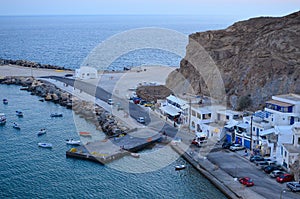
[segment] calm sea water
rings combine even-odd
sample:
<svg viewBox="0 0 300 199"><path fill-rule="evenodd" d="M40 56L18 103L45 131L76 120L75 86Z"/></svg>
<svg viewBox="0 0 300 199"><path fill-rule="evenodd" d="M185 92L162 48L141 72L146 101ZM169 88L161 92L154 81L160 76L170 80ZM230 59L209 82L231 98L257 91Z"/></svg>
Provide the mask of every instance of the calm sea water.
<svg viewBox="0 0 300 199"><path fill-rule="evenodd" d="M114 35L125 31L138 28L151 27L165 28L177 31L186 35L199 31L211 30L225 28L237 20L232 17L215 16L131 16L52 16L12 17L0 17L0 58L11 59L22 59L29 60L45 64L49 64L63 66L69 68L79 68L90 52L100 43ZM111 64L110 69L119 70L125 66L156 65L179 66L181 57L175 54L169 52L156 49L141 49L141 50L129 52L128 54L121 56Z"/></svg>
<svg viewBox="0 0 300 199"><path fill-rule="evenodd" d="M6 98L10 101L8 105L0 104L0 111L6 114L8 120L5 126L0 126L0 133L1 137L0 142L0 198L219 198L225 198L225 196L192 167L188 165L187 169L177 172L174 170L174 166L186 162L181 158L163 167L159 167L155 170L151 172L134 173L125 171L135 167L142 160L143 154L140 159L135 159L131 157L124 158L105 166L88 161L65 158L65 151L70 148L65 143L65 139L71 138L80 139L77 132L83 130L91 132L93 136L99 139L104 139L104 134L96 130L94 126L83 119L74 115L72 111L59 106L50 102L39 102L37 96L33 96L25 91L20 91L18 86L14 86L0 85L0 99ZM37 142L49 142L53 144L53 149L38 148ZM64 117L60 118L50 118L50 114L56 112L63 113ZM39 137L38 138L37 133L40 128L47 128L47 134ZM18 118L15 114L15 110L21 110L25 113L23 118ZM21 130L15 130L12 126L12 122L18 122L21 126ZM174 156L175 154L171 149L168 156ZM159 160L151 164L159 164ZM81 140L85 142L89 140ZM152 153L151 149L148 153Z"/></svg>

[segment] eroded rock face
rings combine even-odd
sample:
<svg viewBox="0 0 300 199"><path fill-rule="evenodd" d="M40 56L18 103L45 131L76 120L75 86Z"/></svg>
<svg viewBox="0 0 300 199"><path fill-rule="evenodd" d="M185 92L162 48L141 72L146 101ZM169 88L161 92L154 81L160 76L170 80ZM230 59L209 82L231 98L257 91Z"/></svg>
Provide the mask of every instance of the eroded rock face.
<svg viewBox="0 0 300 199"><path fill-rule="evenodd" d="M187 49L186 57L181 61L180 68L170 74L166 83L167 87L173 89L180 85L183 87L184 82L189 82L195 94L202 94L210 96L216 86L211 86L213 77L208 78L209 73L205 73L208 67L212 68L211 64L202 55L199 49L203 48L209 55L219 71L223 81L227 102L231 108L236 108L239 98L243 96L249 96L252 100L252 109L261 108L268 99L273 95L288 93L300 93L300 11L284 17L265 17L255 18L245 21L238 22L224 30L201 32L195 33L189 36L189 42ZM200 72L196 69L200 67Z"/></svg>

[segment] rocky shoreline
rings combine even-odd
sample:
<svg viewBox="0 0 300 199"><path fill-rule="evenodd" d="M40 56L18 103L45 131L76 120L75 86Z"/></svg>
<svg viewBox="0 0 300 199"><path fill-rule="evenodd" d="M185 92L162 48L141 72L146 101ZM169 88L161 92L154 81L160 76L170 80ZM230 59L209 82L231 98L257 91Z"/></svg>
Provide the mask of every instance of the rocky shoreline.
<svg viewBox="0 0 300 199"><path fill-rule="evenodd" d="M68 69L64 67L51 65L47 64L42 64L30 61L24 60L14 60L4 59L0 59L0 66L3 65L15 65L19 66L32 68L47 69L63 70L67 70L72 71L72 69Z"/></svg>
<svg viewBox="0 0 300 199"><path fill-rule="evenodd" d="M40 101L50 101L58 104L72 110L77 114L89 121L95 124L96 128L100 130L106 134L108 138L118 136L122 134L126 134L131 130L125 125L116 119L117 118L110 113L94 103L85 101L78 98L74 96L69 93L58 88L54 85L45 81L39 80L32 77L22 77L9 76L0 78L0 84L15 85L22 86L21 90L26 90L32 94L30 95L35 95L41 97Z"/></svg>

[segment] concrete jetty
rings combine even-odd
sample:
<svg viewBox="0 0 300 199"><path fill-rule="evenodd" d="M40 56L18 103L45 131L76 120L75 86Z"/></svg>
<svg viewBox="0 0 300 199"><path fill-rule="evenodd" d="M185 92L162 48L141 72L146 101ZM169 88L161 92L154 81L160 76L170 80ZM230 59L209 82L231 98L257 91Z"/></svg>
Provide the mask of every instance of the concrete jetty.
<svg viewBox="0 0 300 199"><path fill-rule="evenodd" d="M117 137L99 141L90 142L85 145L80 146L75 148L72 148L66 152L66 156L68 157L88 160L92 161L97 162L104 165L110 162L121 158L132 153L140 151L162 140L162 136L159 134L147 138L135 137L130 135L126 135L121 137Z"/></svg>

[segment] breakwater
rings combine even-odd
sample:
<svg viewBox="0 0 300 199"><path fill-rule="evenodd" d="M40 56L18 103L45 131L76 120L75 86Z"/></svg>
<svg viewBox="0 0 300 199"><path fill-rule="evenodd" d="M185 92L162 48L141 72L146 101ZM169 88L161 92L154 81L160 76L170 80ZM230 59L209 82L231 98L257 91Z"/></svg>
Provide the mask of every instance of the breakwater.
<svg viewBox="0 0 300 199"><path fill-rule="evenodd" d="M24 60L14 60L4 59L0 59L0 66L3 65L15 65L24 67L35 68L47 69L64 70L69 70L71 71L73 69L68 69L64 67L52 65L46 64L42 64L30 61Z"/></svg>
<svg viewBox="0 0 300 199"><path fill-rule="evenodd" d="M109 112L105 110L101 107L94 103L82 100L77 97L72 95L69 93L58 88L54 85L45 81L36 79L32 77L20 77L9 76L0 78L0 84L3 84L12 85L10 84L22 86L21 90L26 90L32 94L32 95L36 95L41 97L40 101L50 101L61 105L67 108L71 109L77 114L90 121L96 125L97 129L102 131L109 137L116 137L122 135L127 134L130 129L125 124L121 122L114 116Z"/></svg>

